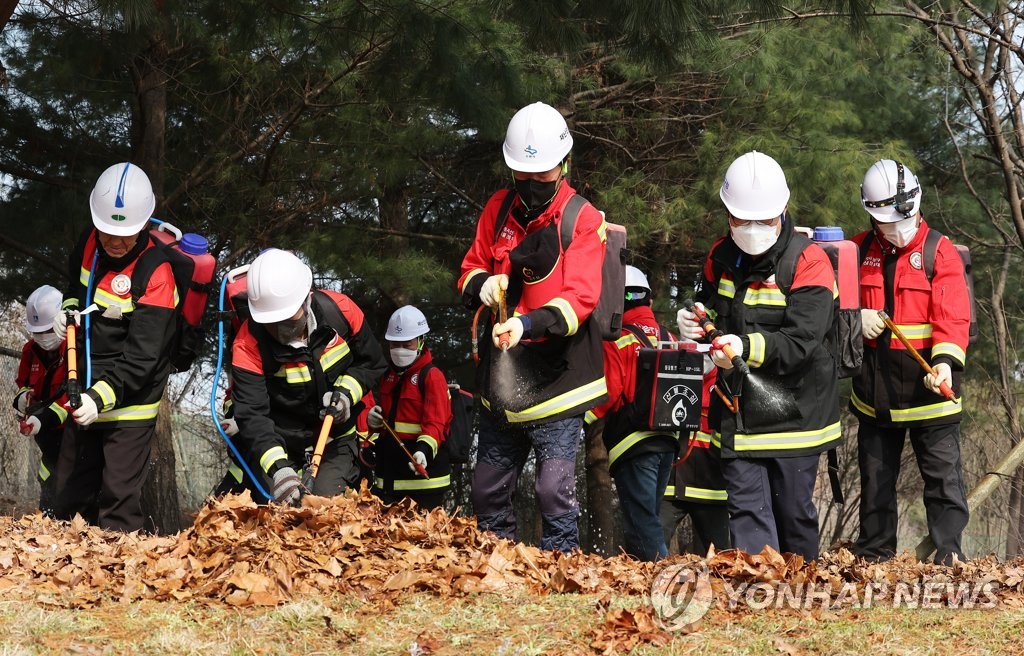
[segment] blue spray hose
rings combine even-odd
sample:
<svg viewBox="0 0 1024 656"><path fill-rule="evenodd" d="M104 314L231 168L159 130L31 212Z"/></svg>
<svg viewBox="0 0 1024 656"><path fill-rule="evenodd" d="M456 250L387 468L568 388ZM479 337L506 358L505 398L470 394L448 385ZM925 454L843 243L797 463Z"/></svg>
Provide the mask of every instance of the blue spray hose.
<svg viewBox="0 0 1024 656"><path fill-rule="evenodd" d="M249 480L251 480L258 491L262 495L269 501L273 499L272 495L268 494L261 485L258 477L253 474L246 461L221 426L216 411L216 400L220 377L223 366L224 334L224 306L226 286L229 277L225 275L222 280L219 299L218 340L217 358L214 381L211 392L210 403L211 416L215 427Z"/></svg>

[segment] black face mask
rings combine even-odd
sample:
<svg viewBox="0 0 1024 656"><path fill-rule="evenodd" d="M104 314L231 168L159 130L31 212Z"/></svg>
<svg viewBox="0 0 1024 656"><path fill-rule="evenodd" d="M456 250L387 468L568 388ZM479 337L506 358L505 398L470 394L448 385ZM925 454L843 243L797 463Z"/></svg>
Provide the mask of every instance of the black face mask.
<svg viewBox="0 0 1024 656"><path fill-rule="evenodd" d="M274 339L283 344L287 345L301 338L307 327L307 318L304 312L303 315L297 319L288 319L267 325L268 332Z"/></svg>
<svg viewBox="0 0 1024 656"><path fill-rule="evenodd" d="M539 182L533 179L519 180L514 180L515 189L518 195L528 210L532 213L543 208L551 202L556 194L561 177L551 182Z"/></svg>

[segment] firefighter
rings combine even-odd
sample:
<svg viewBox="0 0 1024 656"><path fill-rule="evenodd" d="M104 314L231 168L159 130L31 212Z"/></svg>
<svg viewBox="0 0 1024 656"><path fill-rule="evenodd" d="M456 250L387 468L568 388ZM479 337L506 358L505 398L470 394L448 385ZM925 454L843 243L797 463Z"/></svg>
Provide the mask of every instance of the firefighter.
<svg viewBox="0 0 1024 656"><path fill-rule="evenodd" d="M452 421L451 401L446 376L433 363L425 338L430 329L423 313L414 306L406 305L395 311L389 319L385 336L388 346L389 367L379 388L381 403L370 408L367 420L371 432L370 441L374 444L372 461L376 462L372 490L388 504L407 497L413 499L421 508L431 509L441 506L450 484L451 469L445 443ZM413 457L413 463L392 436L381 434L388 430L386 422ZM430 475L426 478L419 474L420 468Z"/></svg>
<svg viewBox="0 0 1024 656"><path fill-rule="evenodd" d="M513 505L517 479L532 447L537 459L536 496L542 520L541 548L566 552L578 548L575 466L584 413L606 400L599 329L588 320L600 297L606 226L602 214L587 203L580 209L568 248L562 253L560 234L563 211L575 192L567 179L572 138L562 114L544 103L533 103L515 114L509 124L503 146L504 159L512 174L513 189L497 191L486 204L478 222L475 239L462 263L458 287L470 309L485 305L498 317L502 297L507 294L508 321L495 323L481 341L477 384L482 396L478 458L472 485L472 500L480 528L514 539L517 525Z"/></svg>
<svg viewBox="0 0 1024 656"><path fill-rule="evenodd" d="M886 159L874 163L866 172L861 189L862 205L871 217L872 228L852 238L861 246L860 286L865 354L860 376L854 379L850 408L859 420L858 457L861 480L860 531L853 553L877 561L891 558L897 549L897 506L896 485L905 437L908 432L924 484L924 498L929 534L936 548L935 563L951 564L954 558L965 561L960 539L969 517L961 466L960 437L961 404L941 397L940 386L945 382L958 394L968 345L971 308L962 260L950 240L933 232L920 213L922 190L918 178L900 162ZM877 311L883 308L937 374L925 374L901 342L887 330ZM931 238L932 278L926 273Z"/></svg>
<svg viewBox="0 0 1024 656"><path fill-rule="evenodd" d="M89 200L93 225L84 232L70 259L69 279L73 281L62 307L70 311L97 306L77 331L78 370L86 388L81 395L82 406L73 411L64 433L58 463L58 496L55 509L57 518L68 519L78 513L101 528L128 532L142 529L141 491L146 475L159 406L171 370L170 351L176 328L176 306L178 297L172 267L146 229L156 203L147 174L131 163L119 163L106 169L98 179ZM67 334L67 315L63 311L55 316L54 331L63 340ZM142 271L153 265L147 281Z"/></svg>
<svg viewBox="0 0 1024 656"><path fill-rule="evenodd" d="M387 366L380 346L365 322L363 313L349 297L341 293L312 288L312 270L293 253L269 248L252 261L246 280L250 318L243 323L232 345L232 398L238 431L236 440L242 453L249 455L270 482L274 502L296 505L303 491L299 474L315 444L325 413L330 412L334 418L328 442L310 492L320 496L335 496L358 483L356 420L365 392L378 383Z"/></svg>
<svg viewBox="0 0 1024 656"><path fill-rule="evenodd" d="M717 393L712 399L708 417L713 431L712 444L721 448L723 474L726 481L732 546L756 554L766 546L816 559L819 549L817 512L812 499L820 454L835 446L841 438L836 362L826 343L838 305L833 268L824 251L795 229L786 211L790 193L783 170L773 158L754 150L739 157L728 167L719 194L729 214L729 234L713 244L696 287L696 297L716 318L715 325L727 334L716 340L710 354L720 370L717 383L729 397L740 394L737 414L729 411ZM684 308L677 315L680 332L684 338L697 339L703 334L694 314ZM787 292L775 283L781 262L794 263L792 283ZM752 395L770 389L791 399L792 404L757 399ZM727 353L726 346L751 369L749 382ZM780 412L789 404L796 412Z"/></svg>
<svg viewBox="0 0 1024 656"><path fill-rule="evenodd" d="M657 347L658 342L676 341L674 336L658 324L651 307L651 290L645 274L635 267L627 266L625 272L624 308L622 335L616 342L604 342L604 369L609 398L604 404L585 415L587 425L605 416L602 438L608 453L609 470L616 483L622 515L626 553L640 560L653 561L667 556L668 552L659 516L660 507L671 473L679 442L679 433L652 430L649 421L642 420L633 409L637 372L637 351L643 347Z"/></svg>
<svg viewBox="0 0 1024 656"><path fill-rule="evenodd" d="M712 545L718 550L731 548L728 517L726 484L721 469L720 449L712 445L712 434L708 421L708 410L713 387L717 377L717 369L708 356L704 356L704 377L702 389L702 409L699 429L692 432L687 439L680 441L679 459L675 463L659 514L665 534L666 545L670 545L681 521L689 515L694 529L690 545L679 544L679 552L705 555Z"/></svg>
<svg viewBox="0 0 1024 656"><path fill-rule="evenodd" d="M18 372L15 381L18 388L13 404L21 423L20 434L33 437L40 450L40 462L38 472L40 487L39 509L45 514L52 516L56 490L56 468L67 412L63 405L64 399L65 359L66 343L52 329L53 320L60 311L62 300L62 293L50 285L43 285L32 292L26 302L24 325L30 337L23 347Z"/></svg>

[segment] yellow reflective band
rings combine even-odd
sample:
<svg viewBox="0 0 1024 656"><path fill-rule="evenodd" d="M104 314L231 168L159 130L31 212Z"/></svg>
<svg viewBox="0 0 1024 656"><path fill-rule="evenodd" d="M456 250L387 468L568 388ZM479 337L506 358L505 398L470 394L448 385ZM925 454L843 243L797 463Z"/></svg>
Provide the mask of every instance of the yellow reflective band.
<svg viewBox="0 0 1024 656"><path fill-rule="evenodd" d="M592 410L587 410L584 416L584 424L589 425L598 420L598 417L594 414Z"/></svg>
<svg viewBox="0 0 1024 656"><path fill-rule="evenodd" d="M557 296L548 302L543 307L550 307L556 310L563 318L567 326L566 336L574 335L579 329L579 320L570 303L566 300Z"/></svg>
<svg viewBox="0 0 1024 656"><path fill-rule="evenodd" d="M24 393L33 391L33 387L31 386L25 386L23 387L22 387L17 391L16 396L19 396Z"/></svg>
<svg viewBox="0 0 1024 656"><path fill-rule="evenodd" d="M229 463L228 472L236 482L240 484L243 482L243 473L241 469L233 462Z"/></svg>
<svg viewBox="0 0 1024 656"><path fill-rule="evenodd" d="M763 450L798 449L810 448L822 445L841 437L841 422L837 422L823 428L804 431L799 431L756 434L746 434L738 433L734 435L734 450L738 452L745 452Z"/></svg>
<svg viewBox="0 0 1024 656"><path fill-rule="evenodd" d="M287 384L300 384L308 382L312 380L308 366L305 363L297 366L283 366L273 375L276 377L285 378Z"/></svg>
<svg viewBox="0 0 1024 656"><path fill-rule="evenodd" d="M421 425L417 423L394 422L394 428L397 433L419 434L421 430Z"/></svg>
<svg viewBox="0 0 1024 656"><path fill-rule="evenodd" d="M77 308L79 304L79 300L76 298L65 298L61 306L61 310L68 310L73 308Z"/></svg>
<svg viewBox="0 0 1024 656"><path fill-rule="evenodd" d="M673 485L668 485L666 488L664 497L670 497L670 498L675 496L675 486Z"/></svg>
<svg viewBox="0 0 1024 656"><path fill-rule="evenodd" d="M606 243L608 226L607 222L603 219L597 230L598 235L600 240L604 243Z"/></svg>
<svg viewBox="0 0 1024 656"><path fill-rule="evenodd" d="M919 324L897 325L897 329L901 332L910 340L918 340L931 339L934 330L929 322L924 324ZM897 343L900 343L897 337L893 335L892 340Z"/></svg>
<svg viewBox="0 0 1024 656"><path fill-rule="evenodd" d="M966 356L965 351L956 344L947 342L940 342L932 346L931 356L933 360L938 356L943 355L950 357L962 365L965 364Z"/></svg>
<svg viewBox="0 0 1024 656"><path fill-rule="evenodd" d="M38 476L40 481L43 482L47 481L52 474L42 461L40 461L38 471Z"/></svg>
<svg viewBox="0 0 1024 656"><path fill-rule="evenodd" d="M710 444L712 440L712 434L701 431L695 431L691 434L690 441L700 444Z"/></svg>
<svg viewBox="0 0 1024 656"><path fill-rule="evenodd" d="M747 361L750 366L754 368L758 368L764 364L766 353L766 345L764 336L759 333L750 333L749 338L750 351L747 355Z"/></svg>
<svg viewBox="0 0 1024 656"><path fill-rule="evenodd" d="M615 343L617 348L621 350L634 344L639 344L639 342L633 334L627 334L617 339Z"/></svg>
<svg viewBox="0 0 1024 656"><path fill-rule="evenodd" d="M108 410L114 406L116 402L116 396L111 386L106 381L100 380L90 388L100 396L102 402L100 410Z"/></svg>
<svg viewBox="0 0 1024 656"><path fill-rule="evenodd" d="M657 436L665 436L673 439L677 439L675 435L663 432L653 431L636 431L628 435L624 438L609 451L609 467L630 448L645 439Z"/></svg>
<svg viewBox="0 0 1024 656"><path fill-rule="evenodd" d="M417 441L425 443L432 451L432 457L436 457L439 447L439 445L436 439L429 435L424 434L419 437Z"/></svg>
<svg viewBox="0 0 1024 656"><path fill-rule="evenodd" d="M477 275L482 273L483 274L490 275L489 272L483 269L474 269L467 273L465 277L461 288L459 293L465 293L466 289L473 278Z"/></svg>
<svg viewBox="0 0 1024 656"><path fill-rule="evenodd" d="M760 306L783 307L787 306L785 294L776 287L765 287L761 288L747 288L743 301L744 305L751 306Z"/></svg>
<svg viewBox="0 0 1024 656"><path fill-rule="evenodd" d="M954 415L961 413L962 408L962 404L947 400L939 403L904 409L894 409L890 410L890 415L893 422L896 423L918 421Z"/></svg>
<svg viewBox="0 0 1024 656"><path fill-rule="evenodd" d="M403 479L398 479L393 481L393 491L418 491L434 489L446 487L450 486L450 475L445 475L434 478L422 479L423 478L409 480ZM377 489L386 490L386 480L374 477L374 485Z"/></svg>
<svg viewBox="0 0 1024 656"><path fill-rule="evenodd" d="M130 296L125 298L120 297L110 293L102 289L95 289L93 299L97 306L104 308L111 307L120 307L122 314L134 311L134 305Z"/></svg>
<svg viewBox="0 0 1024 656"><path fill-rule="evenodd" d="M367 438L369 442L373 444L377 441L380 436L380 433L372 433Z"/></svg>
<svg viewBox="0 0 1024 656"><path fill-rule="evenodd" d="M87 288L89 283L90 274L90 270L85 267L81 267L80 272L80 284Z"/></svg>
<svg viewBox="0 0 1024 656"><path fill-rule="evenodd" d="M344 375L335 382L335 387L340 387L347 391L353 404L358 402L363 397L364 393L363 388L356 379L348 375Z"/></svg>
<svg viewBox="0 0 1024 656"><path fill-rule="evenodd" d="M99 423L123 421L142 421L156 418L159 408L160 402L156 402L151 404L128 406L100 413L95 421Z"/></svg>
<svg viewBox="0 0 1024 656"><path fill-rule="evenodd" d="M68 411L61 405L57 402L52 402L48 408L50 410L56 414L60 423L64 423L68 415Z"/></svg>
<svg viewBox="0 0 1024 656"><path fill-rule="evenodd" d="M276 462L287 458L284 448L280 446L274 446L266 451L260 459L259 463L261 468L265 473L269 473L270 467Z"/></svg>
<svg viewBox="0 0 1024 656"><path fill-rule="evenodd" d="M734 283L731 279L723 278L719 280L718 293L725 298L734 298L736 289Z"/></svg>
<svg viewBox="0 0 1024 656"><path fill-rule="evenodd" d="M719 489L710 489L687 486L684 489L684 496L690 498L714 501L721 501L723 502L727 500L727 491Z"/></svg>
<svg viewBox="0 0 1024 656"><path fill-rule="evenodd" d="M599 398L607 393L606 380L602 377L581 387L574 389L541 403L518 412L507 410L505 411L507 422L518 423L543 419L577 407L589 401Z"/></svg>
<svg viewBox="0 0 1024 656"><path fill-rule="evenodd" d="M332 366L350 354L350 348L347 342L342 341L335 346L327 350L320 356L319 360L322 371L326 371Z"/></svg>
<svg viewBox="0 0 1024 656"><path fill-rule="evenodd" d="M839 294L838 281L834 282L833 291L833 298L835 299L839 298Z"/></svg>
<svg viewBox="0 0 1024 656"><path fill-rule="evenodd" d="M482 406L489 410L491 409L490 402L485 397L481 396L480 398Z"/></svg>
<svg viewBox="0 0 1024 656"><path fill-rule="evenodd" d="M876 413L874 408L858 397L859 396L854 391L851 396L851 402L856 410L869 417L876 417Z"/></svg>

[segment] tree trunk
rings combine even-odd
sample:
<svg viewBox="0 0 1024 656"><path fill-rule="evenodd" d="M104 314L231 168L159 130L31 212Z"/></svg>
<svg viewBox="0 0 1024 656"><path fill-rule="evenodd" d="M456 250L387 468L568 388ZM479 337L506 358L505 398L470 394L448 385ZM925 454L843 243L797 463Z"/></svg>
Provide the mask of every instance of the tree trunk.
<svg viewBox="0 0 1024 656"><path fill-rule="evenodd" d="M407 188L390 186L383 189L379 198L379 218L381 227L395 232L384 239L383 249L387 253L403 253L409 249L409 239L396 233L407 233L409 229L409 221L408 208L409 194ZM394 309L409 303L411 299L407 291L397 286L385 290L387 295L394 304L394 308L382 308L382 312L389 313Z"/></svg>
<svg viewBox="0 0 1024 656"><path fill-rule="evenodd" d="M20 0L0 0L0 30L1 32L12 16Z"/></svg>
<svg viewBox="0 0 1024 656"><path fill-rule="evenodd" d="M602 439L604 420L599 420L586 428L586 458L585 463L587 490L587 506L586 510L588 530L585 551L607 556L615 555L616 535L616 525L613 510L615 503L612 487L612 482L608 467L608 454Z"/></svg>
<svg viewBox="0 0 1024 656"><path fill-rule="evenodd" d="M162 534L171 534L180 531L186 523L181 510L177 486L176 471L176 458L173 443L170 404L165 391L158 416L155 435L147 468L147 474L142 493L142 508L145 519L146 530Z"/></svg>

